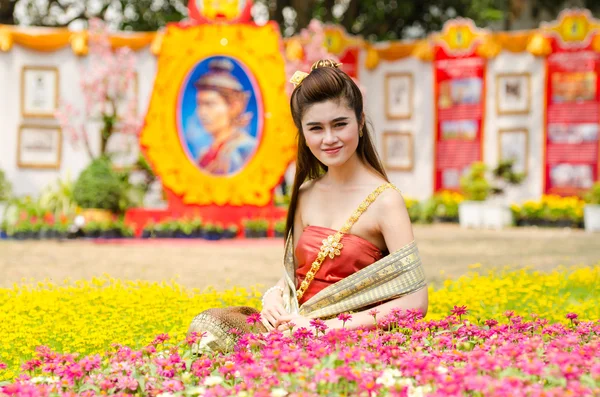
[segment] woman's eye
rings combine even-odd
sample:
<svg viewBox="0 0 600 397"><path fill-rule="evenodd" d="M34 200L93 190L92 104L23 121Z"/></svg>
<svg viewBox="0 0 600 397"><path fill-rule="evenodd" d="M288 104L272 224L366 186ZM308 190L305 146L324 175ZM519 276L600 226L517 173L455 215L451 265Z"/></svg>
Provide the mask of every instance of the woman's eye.
<svg viewBox="0 0 600 397"><path fill-rule="evenodd" d="M334 126L337 128L340 128L345 126L348 124L346 123L338 123Z"/></svg>
<svg viewBox="0 0 600 397"><path fill-rule="evenodd" d="M312 131L316 131L321 130L321 127L313 127L308 130Z"/></svg>

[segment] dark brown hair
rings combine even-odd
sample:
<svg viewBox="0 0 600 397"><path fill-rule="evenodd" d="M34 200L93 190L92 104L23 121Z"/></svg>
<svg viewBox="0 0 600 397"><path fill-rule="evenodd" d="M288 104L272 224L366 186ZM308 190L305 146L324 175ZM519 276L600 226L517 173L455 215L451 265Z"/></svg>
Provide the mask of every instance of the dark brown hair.
<svg viewBox="0 0 600 397"><path fill-rule="evenodd" d="M295 174L286 224L286 237L292 231L297 207L300 186L307 180L315 179L327 171L327 166L320 162L312 153L308 147L302 129L302 118L307 109L312 105L330 100L338 100L353 110L362 133L356 152L360 160L371 167L387 181L387 176L375 148L365 121L363 117L363 97L359 88L350 77L336 66L332 61L318 61L327 66L314 67L310 74L294 89L290 101L292 117L298 130L297 157Z"/></svg>

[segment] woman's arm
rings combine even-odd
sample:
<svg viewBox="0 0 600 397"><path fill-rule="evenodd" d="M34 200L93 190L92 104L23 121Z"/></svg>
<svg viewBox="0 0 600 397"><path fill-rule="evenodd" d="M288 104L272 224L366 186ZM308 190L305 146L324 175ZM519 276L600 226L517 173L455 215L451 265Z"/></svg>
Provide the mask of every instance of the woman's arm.
<svg viewBox="0 0 600 397"><path fill-rule="evenodd" d="M405 203L401 194L395 190L391 189L381 195L377 202L378 206L373 206L376 211L379 227L384 239L389 252L395 252L413 241L414 237L411 223ZM346 328L357 328L363 326L370 326L374 325L374 321L373 317L369 312L374 309L378 311L378 318L382 318L390 314L393 309L419 309L425 315L428 309L428 289L425 287L415 292L387 302L379 305L372 309L352 314L352 320L346 324ZM342 322L336 319L325 321L329 328L342 328Z"/></svg>

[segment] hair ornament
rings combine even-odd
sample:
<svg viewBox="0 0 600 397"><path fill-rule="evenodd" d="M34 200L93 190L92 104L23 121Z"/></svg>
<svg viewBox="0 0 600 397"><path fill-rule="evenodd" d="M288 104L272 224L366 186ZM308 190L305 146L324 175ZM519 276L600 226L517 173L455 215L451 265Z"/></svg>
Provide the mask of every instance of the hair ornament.
<svg viewBox="0 0 600 397"><path fill-rule="evenodd" d="M315 62L311 67L311 72L316 69L320 68L329 67L337 69L343 64L330 59L323 59ZM310 74L300 71L296 71L290 80L291 83L296 87L302 83L302 81Z"/></svg>

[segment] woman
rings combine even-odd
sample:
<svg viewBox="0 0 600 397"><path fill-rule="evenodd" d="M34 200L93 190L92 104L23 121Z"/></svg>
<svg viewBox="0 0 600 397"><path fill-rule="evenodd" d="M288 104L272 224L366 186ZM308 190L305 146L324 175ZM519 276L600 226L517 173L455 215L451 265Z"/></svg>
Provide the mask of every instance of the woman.
<svg viewBox="0 0 600 397"><path fill-rule="evenodd" d="M428 298L424 273L415 243L409 218L402 196L389 182L376 152L366 125L361 92L352 79L338 68L338 63L323 59L314 65L310 74L296 74L292 80L297 84L291 98L292 116L299 131L296 170L286 227L285 272L281 280L263 295L262 326L258 331L287 330L290 326L310 328L310 320L316 318L326 319L328 328L340 328L344 324L335 318L340 313L353 311L352 320L346 327L371 326L373 321L368 311L375 308L383 317L395 308L427 310ZM204 346L226 351L233 347L236 338L227 331L234 327L246 332L245 318L255 310L248 308L210 309L196 317L188 332L208 332Z"/></svg>
<svg viewBox="0 0 600 397"><path fill-rule="evenodd" d="M208 72L195 82L198 120L212 138L210 145L201 149L198 158L199 167L215 175L225 175L237 172L243 167L256 148L256 139L244 130L253 115L244 112L247 106L249 94L243 90L242 84L232 75L233 65L228 59L218 59L210 62Z"/></svg>

